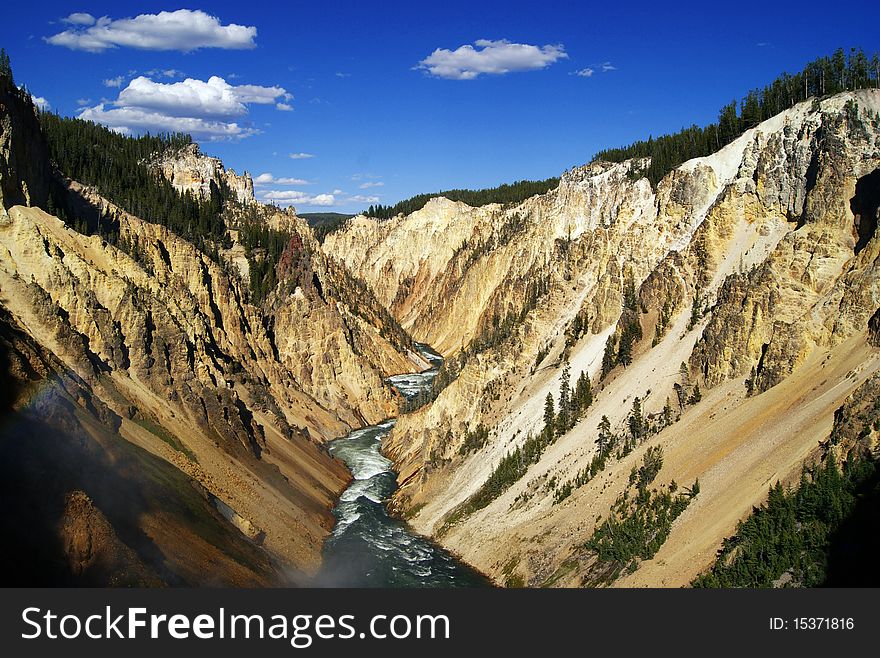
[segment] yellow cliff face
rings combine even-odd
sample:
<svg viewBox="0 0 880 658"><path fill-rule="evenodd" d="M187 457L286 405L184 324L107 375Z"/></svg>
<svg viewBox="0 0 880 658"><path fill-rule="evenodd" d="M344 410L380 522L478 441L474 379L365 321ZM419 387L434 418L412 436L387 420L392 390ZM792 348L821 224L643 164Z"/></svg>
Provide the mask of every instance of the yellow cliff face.
<svg viewBox="0 0 880 658"><path fill-rule="evenodd" d="M129 246L134 257L96 236L85 237L39 209L14 205L0 221L0 282L4 305L35 339L69 366L122 420L119 432L128 440L173 464L234 510L246 524L265 534L261 545L304 574L315 570L319 564L322 542L332 525L331 506L348 479L345 469L319 446L320 442L396 414L397 397L382 381L387 374L416 369L413 360L380 335L380 329L350 310L351 301L338 292L342 275L325 262L306 228L296 249L310 248L315 256L305 280L323 282L322 290L290 284L280 286L268 309L252 306L239 279L166 229L140 220L95 197L119 220L120 242Z"/></svg>
<svg viewBox="0 0 880 658"><path fill-rule="evenodd" d="M878 368L877 350L865 343L868 321L880 305L876 206L871 206L880 158L880 91L862 91L802 104L751 129L716 154L685 163L653 188L637 174L643 163L595 163L566 172L557 189L514 206L473 208L443 199L434 199L418 212L384 221L358 217L325 240L324 249L368 283L406 329L450 357L465 348L467 354L461 374L429 405L400 419L384 447L399 467L401 486L394 501L418 531L429 534L501 583L517 575L528 584L581 584L590 578L592 564L581 547L627 483L627 476L652 444L667 451L658 482L704 482L699 499L672 528L666 556L645 563L626 583L649 585L685 584L707 565L736 522L766 495L767 478L787 478L829 430L834 409ZM575 425L546 448L536 463L488 504L474 512L466 504L504 456L543 430L546 394L558 399L564 362L571 363L572 382L584 371L593 381L594 402ZM656 428L668 402L673 422L589 481L559 495L596 456L597 425L605 415L616 433L624 433L635 397ZM609 342L615 350L634 325L643 336L632 343L630 364L615 365L602 377L603 354ZM488 441L474 450L464 439L480 425L490 429ZM628 310L624 299L631 284L636 296ZM692 534L699 540L693 553L685 547Z"/></svg>

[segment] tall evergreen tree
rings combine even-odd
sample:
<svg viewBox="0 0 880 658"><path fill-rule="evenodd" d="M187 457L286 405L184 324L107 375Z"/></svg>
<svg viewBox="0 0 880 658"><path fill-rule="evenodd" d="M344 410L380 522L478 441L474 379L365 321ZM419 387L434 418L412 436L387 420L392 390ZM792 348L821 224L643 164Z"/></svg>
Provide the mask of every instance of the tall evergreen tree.
<svg viewBox="0 0 880 658"><path fill-rule="evenodd" d="M603 415L598 426L598 434L596 442L600 453L611 448L613 438L613 434L611 430L611 425L607 415Z"/></svg>
<svg viewBox="0 0 880 658"><path fill-rule="evenodd" d="M574 395L577 405L578 415L582 414L592 403L592 393L590 380L584 371L582 371L577 381Z"/></svg>
<svg viewBox="0 0 880 658"><path fill-rule="evenodd" d="M10 59L4 48L0 48L0 77L6 78L10 84L14 86L14 77L12 71Z"/></svg>
<svg viewBox="0 0 880 658"><path fill-rule="evenodd" d="M559 409L557 417L556 426L557 433L561 436L570 429L572 416L571 403L570 374L570 365L567 361L563 368L560 386L559 403Z"/></svg>
<svg viewBox="0 0 880 658"><path fill-rule="evenodd" d="M641 439L644 434L644 419L642 413L641 401L639 397L635 397L633 401L632 408L628 419L628 423L631 436L634 442L636 443L641 440Z"/></svg>
<svg viewBox="0 0 880 658"><path fill-rule="evenodd" d="M549 442L555 434L556 428L555 421L556 415L555 417L554 401L551 393L548 392L545 400L544 421L544 428L543 433L547 441Z"/></svg>
<svg viewBox="0 0 880 658"><path fill-rule="evenodd" d="M616 365L616 360L617 350L614 338L614 333L607 340L603 356L601 376L600 379L604 379L614 368Z"/></svg>

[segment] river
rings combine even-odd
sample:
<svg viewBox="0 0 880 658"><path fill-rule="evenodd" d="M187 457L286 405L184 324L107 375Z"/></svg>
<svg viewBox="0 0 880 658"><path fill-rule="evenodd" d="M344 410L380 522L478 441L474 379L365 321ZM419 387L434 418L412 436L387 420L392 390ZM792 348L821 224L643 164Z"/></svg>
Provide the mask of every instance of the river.
<svg viewBox="0 0 880 658"><path fill-rule="evenodd" d="M431 541L412 532L405 522L388 514L387 503L397 487L396 474L392 469L392 462L381 454L381 443L396 421L390 420L381 424L357 430L328 444L330 452L346 464L354 478L350 485L342 494L333 512L338 522L324 546L323 564L318 584L334 587L481 587L489 584L483 576ZM443 359L427 346L419 345L419 350L434 366L426 372L394 376L388 380L404 396L411 399L430 386Z"/></svg>

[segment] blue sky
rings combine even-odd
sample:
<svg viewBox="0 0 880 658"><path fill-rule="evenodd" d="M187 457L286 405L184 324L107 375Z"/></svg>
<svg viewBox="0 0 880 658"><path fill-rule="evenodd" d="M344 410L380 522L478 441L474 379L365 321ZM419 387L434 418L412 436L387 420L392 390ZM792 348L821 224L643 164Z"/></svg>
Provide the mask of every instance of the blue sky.
<svg viewBox="0 0 880 658"><path fill-rule="evenodd" d="M264 175L257 195L292 203L301 211L357 211L376 201L389 204L413 194L457 187L479 188L525 178L547 178L586 161L599 149L714 120L721 105L839 46L879 50L880 2L848 2L843 12L827 2L812 8L808 2L715 3L457 2L438 3L398 2L214 2L205 5L158 2L110 3L7 3L0 29L0 44L9 51L17 81L64 115L85 115L131 129L126 122L198 127L204 151L222 158L227 167ZM155 15L189 9L160 21Z"/></svg>

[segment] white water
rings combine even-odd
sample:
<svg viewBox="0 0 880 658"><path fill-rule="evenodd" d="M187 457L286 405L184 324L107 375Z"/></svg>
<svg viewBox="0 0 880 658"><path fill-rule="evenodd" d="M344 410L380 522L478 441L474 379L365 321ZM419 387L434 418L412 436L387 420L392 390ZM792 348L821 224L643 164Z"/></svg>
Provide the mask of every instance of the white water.
<svg viewBox="0 0 880 658"><path fill-rule="evenodd" d="M334 512L337 523L324 548L324 563L318 581L319 585L345 587L439 587L486 586L486 580L434 543L411 532L404 522L389 515L385 504L397 487L396 474L392 469L392 462L381 454L381 442L395 423L391 420L381 424L357 430L329 444L330 453L346 462L354 479L342 494ZM436 366L425 373L394 376L388 380L410 400L429 387L443 358L421 345L419 351Z"/></svg>

